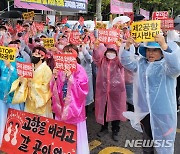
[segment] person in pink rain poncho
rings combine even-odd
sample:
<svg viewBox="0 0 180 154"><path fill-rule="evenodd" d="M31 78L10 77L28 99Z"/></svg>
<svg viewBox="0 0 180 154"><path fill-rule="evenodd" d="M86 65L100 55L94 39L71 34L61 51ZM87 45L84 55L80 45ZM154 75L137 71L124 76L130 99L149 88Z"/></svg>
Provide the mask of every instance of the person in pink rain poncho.
<svg viewBox="0 0 180 154"><path fill-rule="evenodd" d="M93 59L97 67L98 73L97 71L96 86L95 107L95 114L97 123L101 124L102 126L100 131L97 135L101 137L108 133L108 122L112 121L111 122L112 126L112 138L114 141L118 141L118 133L120 128L119 123L120 125L120 121L125 121L126 119L122 114L126 109L126 93L124 77L124 69L120 62L120 61L117 55L118 55L118 49L116 45L117 44L112 44L105 47L104 44L100 44L97 46L96 44L93 53Z"/></svg>
<svg viewBox="0 0 180 154"><path fill-rule="evenodd" d="M58 71L54 70L55 78L52 79L51 84L51 90L53 94L52 99L52 105L53 111L55 114L55 119L61 121L68 123L77 125L77 154L89 154L89 150L87 134L86 122L85 109L86 97L88 93L88 78L86 73L84 69L81 65L77 64L77 70L74 72L70 72L69 70L63 71ZM72 51L77 55L78 51L77 47L74 46L70 44L70 45L65 46L63 50L65 54L66 53L72 53ZM77 57L77 62L81 61Z"/></svg>

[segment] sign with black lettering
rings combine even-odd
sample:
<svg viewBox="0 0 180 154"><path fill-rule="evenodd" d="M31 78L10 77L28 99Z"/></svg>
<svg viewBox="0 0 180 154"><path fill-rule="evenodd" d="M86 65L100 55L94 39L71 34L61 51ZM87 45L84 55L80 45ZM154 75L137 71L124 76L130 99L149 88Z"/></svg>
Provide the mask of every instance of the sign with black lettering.
<svg viewBox="0 0 180 154"><path fill-rule="evenodd" d="M25 153L30 154L41 153L46 154L44 153L51 154L66 154L70 153L72 154L76 154L77 136L77 126L75 125L67 124L63 122L61 122L48 118L20 111L12 109L9 109L3 138L2 145L0 150L1 150L9 154L23 154Z"/></svg>

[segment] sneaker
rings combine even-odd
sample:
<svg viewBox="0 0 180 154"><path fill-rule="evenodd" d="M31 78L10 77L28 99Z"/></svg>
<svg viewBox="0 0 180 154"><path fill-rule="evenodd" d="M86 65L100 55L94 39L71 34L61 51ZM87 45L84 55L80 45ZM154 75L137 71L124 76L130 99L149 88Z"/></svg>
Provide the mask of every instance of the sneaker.
<svg viewBox="0 0 180 154"><path fill-rule="evenodd" d="M112 132L112 139L117 142L119 141L118 132Z"/></svg>
<svg viewBox="0 0 180 154"><path fill-rule="evenodd" d="M98 138L99 137L102 137L107 134L108 134L108 129L101 129L100 132L97 133Z"/></svg>

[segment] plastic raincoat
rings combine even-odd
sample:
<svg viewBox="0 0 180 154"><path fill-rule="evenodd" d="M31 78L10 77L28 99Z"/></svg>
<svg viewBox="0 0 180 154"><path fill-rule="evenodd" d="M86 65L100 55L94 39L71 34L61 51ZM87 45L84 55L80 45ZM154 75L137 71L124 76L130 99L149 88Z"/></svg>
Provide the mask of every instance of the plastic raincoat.
<svg viewBox="0 0 180 154"><path fill-rule="evenodd" d="M131 124L136 130L142 131L140 125L140 121L148 114L150 114L150 121L153 139L157 141L160 140L161 146L156 147L158 145L155 145L156 149L159 154L173 154L177 122L176 103L176 78L180 73L180 50L177 44L173 42L169 42L168 45L171 52L162 51L164 58L158 61L152 62L148 62L145 57L140 58L140 60L133 60L129 51L124 50L121 56L121 61L125 68L134 72L133 99L134 107L136 112L128 112L124 113L124 116L131 120ZM163 142L165 142L164 147L162 147ZM170 146L168 146L168 142L170 142Z"/></svg>
<svg viewBox="0 0 180 154"><path fill-rule="evenodd" d="M118 56L114 59L113 60L109 60L104 54L107 49L103 44L100 44L98 48L94 49L93 54L93 59L98 69L97 73L96 84L95 108L95 112L96 120L99 123L103 125L104 123L104 117L106 102L107 104L107 109L106 122L111 121L118 120L125 121L126 119L122 114L126 109L126 93L124 77L124 69L119 60Z"/></svg>
<svg viewBox="0 0 180 154"><path fill-rule="evenodd" d="M86 48L85 46L82 50L82 52L79 52L79 56L81 63L81 64L86 71L86 72L88 76L88 88L89 86L88 94L86 98L86 105L90 105L93 101L94 102L93 86L92 71L92 57L89 52Z"/></svg>
<svg viewBox="0 0 180 154"><path fill-rule="evenodd" d="M43 62L33 73L33 78L31 79L24 78L20 86L20 81L18 78L17 80L13 82L10 93L11 92L15 91L14 97L13 98L12 103L17 104L15 103L20 103L25 102L25 111L31 113L47 117L52 118L51 101L51 97L52 95L50 89L50 84L49 84L52 77L52 72L45 62Z"/></svg>

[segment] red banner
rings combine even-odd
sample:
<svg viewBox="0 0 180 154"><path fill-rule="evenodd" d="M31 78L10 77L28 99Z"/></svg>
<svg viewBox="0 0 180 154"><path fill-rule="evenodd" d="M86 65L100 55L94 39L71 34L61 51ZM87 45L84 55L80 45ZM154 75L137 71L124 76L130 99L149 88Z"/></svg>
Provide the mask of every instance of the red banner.
<svg viewBox="0 0 180 154"><path fill-rule="evenodd" d="M43 23L37 23L36 21L35 25L37 30L42 31L43 31L44 27Z"/></svg>
<svg viewBox="0 0 180 154"><path fill-rule="evenodd" d="M20 154L29 153L29 154L36 153L38 154L43 153L51 154L63 153L67 153L76 154L77 129L76 125L67 124L63 122L61 122L48 118L20 111L12 109L9 109L8 114L8 116L6 124L2 143L1 150L9 154Z"/></svg>
<svg viewBox="0 0 180 154"><path fill-rule="evenodd" d="M169 19L165 19L161 20L161 29L171 30L174 29L174 22L173 18L167 18Z"/></svg>
<svg viewBox="0 0 180 154"><path fill-rule="evenodd" d="M17 62L17 72L19 76L26 78L33 78L33 74L32 63L27 63Z"/></svg>
<svg viewBox="0 0 180 154"><path fill-rule="evenodd" d="M79 31L71 31L69 41L71 44L78 45L81 43L80 35Z"/></svg>
<svg viewBox="0 0 180 154"><path fill-rule="evenodd" d="M103 43L108 44L116 43L116 40L117 42L120 37L120 34L118 30L108 29L99 29L98 32L98 40Z"/></svg>
<svg viewBox="0 0 180 154"><path fill-rule="evenodd" d="M55 68L62 71L67 70L71 70L69 71L73 72L77 70L77 63L76 56L73 54L57 54L55 55L54 56L55 64Z"/></svg>
<svg viewBox="0 0 180 154"><path fill-rule="evenodd" d="M158 20L167 19L168 17L168 11L160 11L156 12L153 12L152 16L152 20Z"/></svg>

